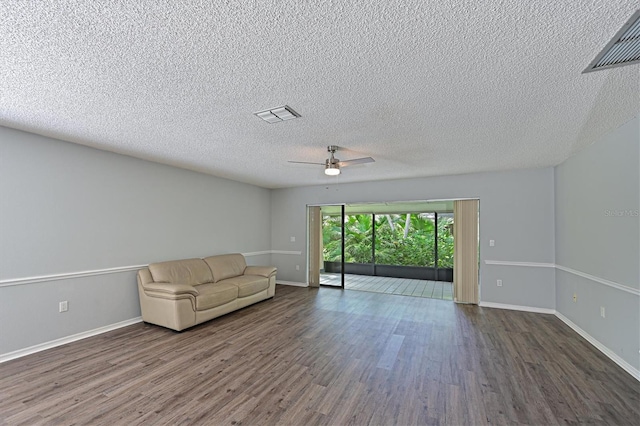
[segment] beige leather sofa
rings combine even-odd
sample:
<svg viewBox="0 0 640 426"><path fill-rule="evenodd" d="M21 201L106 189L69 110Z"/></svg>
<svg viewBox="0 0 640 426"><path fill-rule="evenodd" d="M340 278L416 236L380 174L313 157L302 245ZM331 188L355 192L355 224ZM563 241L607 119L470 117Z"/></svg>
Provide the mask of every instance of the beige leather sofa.
<svg viewBox="0 0 640 426"><path fill-rule="evenodd" d="M143 321L166 327L178 331L185 329L241 308L274 296L277 268L264 266L247 266L243 254L229 254L209 257L202 259L189 259L154 263L139 271L137 275L141 309Z"/></svg>

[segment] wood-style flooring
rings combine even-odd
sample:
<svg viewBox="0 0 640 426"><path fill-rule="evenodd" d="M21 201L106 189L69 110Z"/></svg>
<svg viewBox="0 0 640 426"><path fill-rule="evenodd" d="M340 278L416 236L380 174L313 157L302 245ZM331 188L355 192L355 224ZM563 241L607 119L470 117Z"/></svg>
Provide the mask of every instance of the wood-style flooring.
<svg viewBox="0 0 640 426"><path fill-rule="evenodd" d="M550 424L640 424L640 384L554 316L459 305L447 301L327 288L314 289L277 286L276 297L179 333L142 323L0 364L0 424L13 425L99 425L173 424L217 425L295 425Z"/></svg>
<svg viewBox="0 0 640 426"><path fill-rule="evenodd" d="M412 279L349 274L345 274L345 289L390 294L439 299L446 300L453 300L453 291L451 282ZM328 286L341 287L341 275L336 273L320 273L320 284Z"/></svg>

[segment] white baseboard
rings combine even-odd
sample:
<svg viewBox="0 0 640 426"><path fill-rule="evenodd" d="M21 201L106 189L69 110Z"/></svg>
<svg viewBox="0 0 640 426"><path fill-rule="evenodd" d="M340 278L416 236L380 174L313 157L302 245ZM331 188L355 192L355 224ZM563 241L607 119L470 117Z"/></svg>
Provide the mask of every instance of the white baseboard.
<svg viewBox="0 0 640 426"><path fill-rule="evenodd" d="M277 280L276 283L277 284L293 286L302 287L308 287L308 283L299 282L287 281Z"/></svg>
<svg viewBox="0 0 640 426"><path fill-rule="evenodd" d="M611 350L601 343L562 314L556 311L554 315L562 321L591 344L627 372L633 376L636 380L640 381L640 370L638 370L621 358Z"/></svg>
<svg viewBox="0 0 640 426"><path fill-rule="evenodd" d="M517 305L504 304L491 302L480 302L479 305L481 307L493 308L520 311L538 313L549 314L554 314L556 313L555 309L543 308L534 307Z"/></svg>
<svg viewBox="0 0 640 426"><path fill-rule="evenodd" d="M138 317L101 327L91 330L68 336L26 348L4 354L0 354L0 363L42 351L93 336L97 335L120 328L142 322L142 317Z"/></svg>

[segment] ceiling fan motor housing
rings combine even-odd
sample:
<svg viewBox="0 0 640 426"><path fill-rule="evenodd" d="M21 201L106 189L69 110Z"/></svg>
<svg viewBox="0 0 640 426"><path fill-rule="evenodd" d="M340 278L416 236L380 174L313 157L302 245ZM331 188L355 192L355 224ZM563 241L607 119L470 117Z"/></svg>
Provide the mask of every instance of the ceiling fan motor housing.
<svg viewBox="0 0 640 426"><path fill-rule="evenodd" d="M325 167L330 168L328 167L335 168L339 168L339 164L340 160L336 158L332 157L328 159L326 159L325 163Z"/></svg>
<svg viewBox="0 0 640 426"><path fill-rule="evenodd" d="M325 174L339 174L340 165L339 164L340 160L334 157L334 153L338 150L338 146L331 145L326 148L330 154L330 158L326 159L325 166ZM335 168L335 171L330 170Z"/></svg>

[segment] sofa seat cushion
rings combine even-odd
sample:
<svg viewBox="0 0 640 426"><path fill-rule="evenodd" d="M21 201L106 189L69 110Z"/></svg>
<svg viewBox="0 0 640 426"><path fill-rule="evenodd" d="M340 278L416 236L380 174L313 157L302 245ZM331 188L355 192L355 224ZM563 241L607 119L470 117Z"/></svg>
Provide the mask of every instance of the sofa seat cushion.
<svg viewBox="0 0 640 426"><path fill-rule="evenodd" d="M239 291L238 287L230 283L222 282L217 283L210 283L197 286L196 288L199 294L196 298L196 310L201 311L223 305L237 299Z"/></svg>
<svg viewBox="0 0 640 426"><path fill-rule="evenodd" d="M196 285L206 283L213 282L213 277L210 269L205 261L201 259L186 259L182 260L170 261L150 264L148 268L152 276L154 282L161 282L179 284Z"/></svg>
<svg viewBox="0 0 640 426"><path fill-rule="evenodd" d="M237 286L238 290L238 297L247 297L265 290L269 287L269 282L268 278L263 277L255 275L245 275L237 277L230 278L222 282L229 283Z"/></svg>

